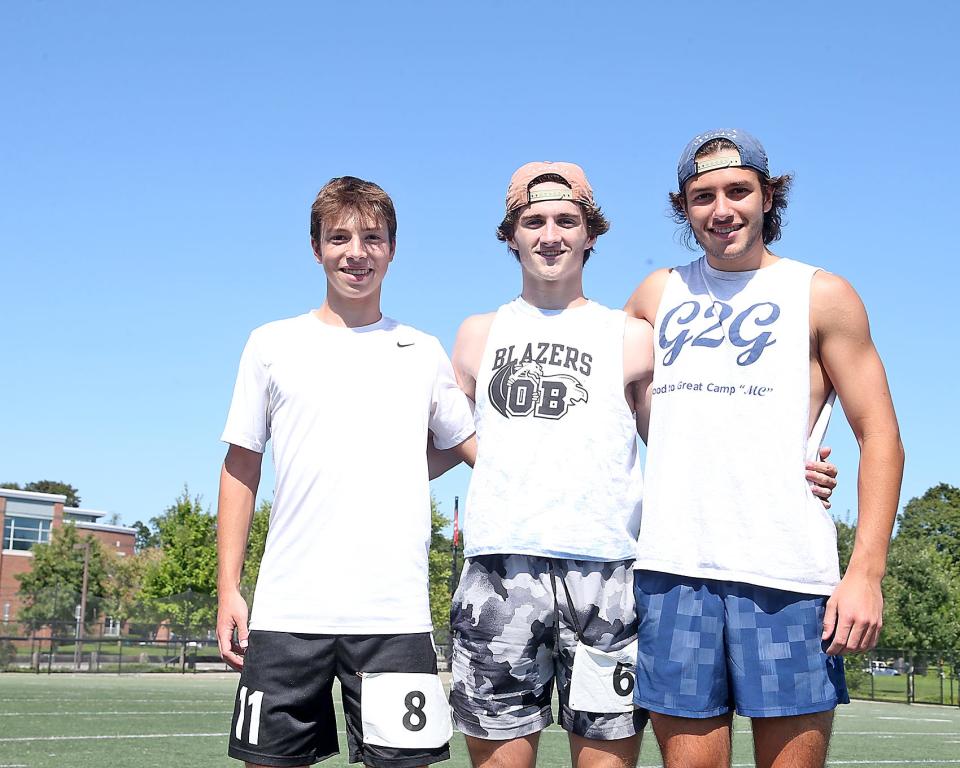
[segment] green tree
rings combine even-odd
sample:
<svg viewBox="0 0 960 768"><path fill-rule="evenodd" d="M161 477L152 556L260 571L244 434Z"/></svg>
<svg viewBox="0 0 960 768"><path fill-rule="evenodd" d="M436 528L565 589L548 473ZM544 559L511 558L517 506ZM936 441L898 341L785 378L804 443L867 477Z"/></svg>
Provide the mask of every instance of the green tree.
<svg viewBox="0 0 960 768"><path fill-rule="evenodd" d="M906 504L898 518L898 528L897 539L909 539L932 543L938 551L944 553L956 567L960 567L960 488L942 483L927 490L921 497L912 499Z"/></svg>
<svg viewBox="0 0 960 768"><path fill-rule="evenodd" d="M74 507L79 507L81 502L78 490L71 485L57 481L45 480L41 480L28 483L22 486L16 483L3 483L0 487L16 490L20 490L34 492L56 494L62 494L66 496L65 506Z"/></svg>
<svg viewBox="0 0 960 768"><path fill-rule="evenodd" d="M152 611L145 607L142 594L142 589L147 571L159 561L161 554L159 549L154 548L126 556L111 553L106 561L107 571L101 608L104 614L122 623L130 621L144 621L153 619Z"/></svg>
<svg viewBox="0 0 960 768"><path fill-rule="evenodd" d="M887 563L887 573L883 583L884 605L884 623L878 645L884 648L914 650L960 649L960 490L945 483L931 488L921 497L912 499L898 516L899 528L891 543ZM842 573L846 568L854 545L856 526L837 520L838 548Z"/></svg>
<svg viewBox="0 0 960 768"><path fill-rule="evenodd" d="M937 548L935 541L923 541L898 534L892 542L884 586L885 604L884 623L879 644L883 647L922 650L960 649L960 570L953 563L947 553Z"/></svg>
<svg viewBox="0 0 960 768"><path fill-rule="evenodd" d="M837 531L837 544L841 574L845 573L847 567L852 553L855 539L856 527L846 522L834 519Z"/></svg>
<svg viewBox="0 0 960 768"><path fill-rule="evenodd" d="M252 600L254 590L258 576L263 555L269 526L269 519L272 506L271 501L263 500L252 517L241 580L241 592L248 601Z"/></svg>
<svg viewBox="0 0 960 768"><path fill-rule="evenodd" d="M191 499L186 485L183 492L163 515L153 520L159 537L160 557L146 568L143 583L142 594L150 603L158 619L167 620L187 634L214 627L216 615L216 518L203 508L199 496Z"/></svg>
<svg viewBox="0 0 960 768"><path fill-rule="evenodd" d="M20 620L28 622L32 627L51 626L57 623L72 624L75 620L75 611L81 600L85 549L88 549L87 611L83 621L91 623L97 616L97 599L102 595L107 576L104 551L97 540L89 535L81 537L74 525L67 523L53 530L49 544L37 544L31 549L33 560L31 571L16 576L20 583L19 594L24 604L19 613Z"/></svg>
<svg viewBox="0 0 960 768"><path fill-rule="evenodd" d="M451 570L451 540L443 534L442 529L451 521L440 513L436 501L431 496L431 540L429 552L429 588L431 619L436 632L445 633L449 626L451 601L452 597L450 588Z"/></svg>
<svg viewBox="0 0 960 768"><path fill-rule="evenodd" d="M134 547L136 552L142 552L150 549L159 547L160 543L159 533L149 525L138 520L130 526L136 530ZM156 522L156 517L151 522Z"/></svg>

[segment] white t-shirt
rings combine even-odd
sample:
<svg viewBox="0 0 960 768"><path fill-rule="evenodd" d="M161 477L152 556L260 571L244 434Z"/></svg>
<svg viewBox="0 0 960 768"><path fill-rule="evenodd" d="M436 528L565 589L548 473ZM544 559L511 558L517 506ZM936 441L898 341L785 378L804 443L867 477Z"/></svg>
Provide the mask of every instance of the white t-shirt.
<svg viewBox="0 0 960 768"><path fill-rule="evenodd" d="M439 450L460 444L474 432L468 401L457 386L449 360L437 339L386 317L366 327L344 328L329 326L310 314L266 324L252 332L242 355L234 394L222 440L261 453L272 436L276 485L268 535L252 609L251 629L324 634L379 634L431 631L428 592L428 554L430 534L430 502L426 450L429 429Z"/></svg>

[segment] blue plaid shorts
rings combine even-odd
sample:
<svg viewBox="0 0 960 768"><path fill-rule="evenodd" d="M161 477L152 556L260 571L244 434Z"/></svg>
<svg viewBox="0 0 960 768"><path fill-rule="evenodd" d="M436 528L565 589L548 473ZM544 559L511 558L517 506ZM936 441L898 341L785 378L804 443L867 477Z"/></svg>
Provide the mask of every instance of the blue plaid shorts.
<svg viewBox="0 0 960 768"><path fill-rule="evenodd" d="M694 718L709 718L734 710L746 717L781 717L832 710L840 703L849 703L841 657L825 655L821 637L826 598L733 582L725 582L646 571L635 571L634 586L639 623L638 640L639 645L635 700L638 706L663 714Z"/></svg>

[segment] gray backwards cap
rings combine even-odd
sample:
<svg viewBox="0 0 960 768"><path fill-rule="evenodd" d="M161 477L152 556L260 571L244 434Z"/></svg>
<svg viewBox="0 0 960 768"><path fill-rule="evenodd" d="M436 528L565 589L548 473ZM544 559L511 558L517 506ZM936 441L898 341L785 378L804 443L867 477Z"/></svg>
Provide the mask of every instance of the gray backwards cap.
<svg viewBox="0 0 960 768"><path fill-rule="evenodd" d="M764 178L769 178L768 160L765 151L759 141L747 132L737 129L719 129L697 135L686 146L680 158L678 169L679 191L683 191L685 183L694 176L705 172L727 167L749 167L761 173ZM740 156L739 161L733 158L722 158L710 157L696 160L696 154L706 143L722 137L734 144Z"/></svg>

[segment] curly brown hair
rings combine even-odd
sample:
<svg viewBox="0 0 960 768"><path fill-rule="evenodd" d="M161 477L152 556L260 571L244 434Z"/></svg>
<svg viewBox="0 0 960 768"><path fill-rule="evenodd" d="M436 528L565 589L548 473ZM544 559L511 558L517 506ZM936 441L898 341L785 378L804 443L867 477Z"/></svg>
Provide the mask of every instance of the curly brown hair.
<svg viewBox="0 0 960 768"><path fill-rule="evenodd" d="M766 178L758 173L763 191L772 195L772 204L770 210L764 213L762 231L763 241L765 246L781 238L782 230L782 215L788 204L788 196L794 177L789 174ZM685 191L667 193L671 207L673 220L681 226L680 234L683 244L693 251L696 240L686 216L684 208ZM735 145L727 139L719 138L706 143L696 154L697 159L709 156L726 149L736 149Z"/></svg>
<svg viewBox="0 0 960 768"><path fill-rule="evenodd" d="M325 184L319 192L311 208L310 225L310 238L318 243L321 239L323 223L335 222L340 219L348 212L352 212L367 224L373 223L386 225L391 245L396 243L397 218L393 202L387 193L375 183L351 176L334 177Z"/></svg>
<svg viewBox="0 0 960 768"><path fill-rule="evenodd" d="M611 223L603 216L600 206L592 206L578 202L579 207L583 210L587 230L589 237L598 237L608 231ZM506 242L513 238L518 220L524 208L520 207L507 212L496 230L497 239L502 242ZM564 178L557 174L544 174L533 179L527 187L546 182L556 182L568 187L570 186ZM593 247L585 250L583 260L584 265L592 253ZM508 249L519 262L519 253L508 245Z"/></svg>

